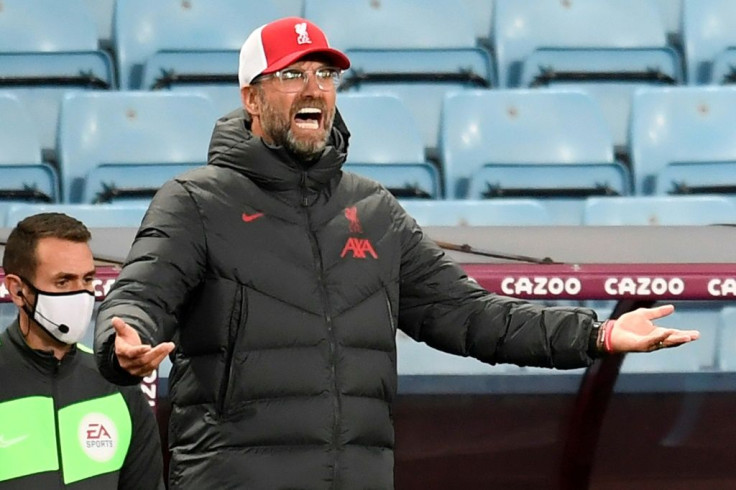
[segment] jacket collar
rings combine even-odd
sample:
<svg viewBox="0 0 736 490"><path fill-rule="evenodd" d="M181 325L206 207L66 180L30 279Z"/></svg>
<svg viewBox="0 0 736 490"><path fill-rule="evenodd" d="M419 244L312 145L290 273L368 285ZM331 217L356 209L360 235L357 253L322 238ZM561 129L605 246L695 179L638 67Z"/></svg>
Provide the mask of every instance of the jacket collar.
<svg viewBox="0 0 736 490"><path fill-rule="evenodd" d="M290 153L280 146L269 145L250 131L250 118L241 108L221 118L215 126L209 147L208 164L231 168L246 175L260 187L275 191L286 191L304 188L313 191L324 189L336 177L340 175L342 166L347 156L348 141L350 134L337 110L332 131L327 145L320 159L313 165L306 169L298 163Z"/></svg>
<svg viewBox="0 0 736 490"><path fill-rule="evenodd" d="M27 343L21 331L18 318L7 328L9 340L20 353L23 359L36 369L45 374L55 374L67 369L70 369L77 357L77 345L72 345L70 349L61 360L57 359L51 351L45 351L31 348Z"/></svg>

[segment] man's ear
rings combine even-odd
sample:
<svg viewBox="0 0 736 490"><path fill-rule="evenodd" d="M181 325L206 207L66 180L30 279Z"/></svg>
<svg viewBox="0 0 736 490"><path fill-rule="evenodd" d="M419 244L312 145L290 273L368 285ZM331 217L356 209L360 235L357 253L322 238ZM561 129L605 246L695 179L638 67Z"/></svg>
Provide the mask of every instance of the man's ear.
<svg viewBox="0 0 736 490"><path fill-rule="evenodd" d="M21 307L26 303L26 301L22 291L23 284L19 276L12 274L7 274L4 279L4 284L7 291L12 301L16 306Z"/></svg>
<svg viewBox="0 0 736 490"><path fill-rule="evenodd" d="M258 91L251 86L246 86L241 88L241 101L244 108L251 116L258 115L260 114L261 106L260 101L258 95Z"/></svg>

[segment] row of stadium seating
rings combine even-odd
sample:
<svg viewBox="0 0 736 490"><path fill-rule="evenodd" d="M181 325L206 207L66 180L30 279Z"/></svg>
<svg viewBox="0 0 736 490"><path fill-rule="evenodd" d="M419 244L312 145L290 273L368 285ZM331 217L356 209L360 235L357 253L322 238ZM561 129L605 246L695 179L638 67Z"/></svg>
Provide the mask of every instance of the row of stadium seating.
<svg viewBox="0 0 736 490"><path fill-rule="evenodd" d="M421 226L553 226L564 220L565 225L606 226L689 226L731 224L736 223L736 204L730 199L720 196L639 196L633 197L589 197L582 203L582 216L577 223L567 216L565 220L554 216L545 199L518 198L487 200L400 200L403 207ZM4 225L8 228L14 227L23 218L42 212L61 212L75 217L91 227L138 227L147 209L146 202L125 202L110 204L90 204L0 203L0 214L4 213Z"/></svg>
<svg viewBox="0 0 736 490"><path fill-rule="evenodd" d="M396 96L340 93L337 104L352 133L347 168L380 180L400 198L459 199L546 197L549 205L563 206L555 214L568 210L571 224L577 223L583 199L590 196L621 196L717 194L733 197L736 191L736 87L674 87L641 89L635 94L631 119L631 166L617 160L609 131L595 103L583 92L560 89L524 89L468 90L446 95L440 122L440 147L438 163L426 159L419 131L410 112ZM0 93L0 143L5 150L0 156L3 199L74 203L96 203L138 198L145 200L168 178L205 162L211 129L220 115L209 98L204 94L130 91L74 92L66 95L61 103L57 139L57 166L44 162L35 126L21 102L11 93Z"/></svg>
<svg viewBox="0 0 736 490"><path fill-rule="evenodd" d="M630 92L643 85L730 84L734 41L735 3L723 0L676 0L681 24L679 43L670 42L668 21L674 0L606 0L595 2L570 2L555 0L437 0L429 10L421 0L383 1L353 0L304 0L297 2L259 1L127 0L123 2L70 0L5 0L0 18L0 84L21 94L38 120L45 149L52 146L59 87L132 90L173 90L197 88L207 90L222 112L238 104L238 93L233 90L238 49L248 31L285 13L301 14L326 28L334 45L348 53L354 65L347 73L343 91L392 93L402 98L420 123L425 148L437 147L439 104L445 91L472 88L516 88L574 86L584 89L598 101L613 132L615 146L626 147ZM479 37L478 21L488 27L488 35ZM109 35L102 34L98 25L108 25ZM105 38L109 38L108 50L100 49ZM52 82L40 93L44 80Z"/></svg>

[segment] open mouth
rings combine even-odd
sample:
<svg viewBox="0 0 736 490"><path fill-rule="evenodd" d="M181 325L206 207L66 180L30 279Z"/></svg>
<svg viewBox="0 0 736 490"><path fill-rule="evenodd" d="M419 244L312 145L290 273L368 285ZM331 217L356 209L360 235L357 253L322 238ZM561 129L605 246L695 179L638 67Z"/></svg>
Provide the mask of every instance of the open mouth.
<svg viewBox="0 0 736 490"><path fill-rule="evenodd" d="M294 117L297 128L314 130L319 129L322 117L322 110L311 107L307 107L299 110Z"/></svg>

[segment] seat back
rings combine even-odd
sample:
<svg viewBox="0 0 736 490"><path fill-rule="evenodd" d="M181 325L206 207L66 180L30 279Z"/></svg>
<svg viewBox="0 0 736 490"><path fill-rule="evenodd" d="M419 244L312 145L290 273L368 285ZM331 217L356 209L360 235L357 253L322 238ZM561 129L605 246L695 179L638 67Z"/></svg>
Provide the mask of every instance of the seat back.
<svg viewBox="0 0 736 490"><path fill-rule="evenodd" d="M628 173L614 158L611 135L599 108L587 94L573 91L508 89L504 90L478 90L448 95L445 100L441 125L441 159L446 178L446 191L450 198L477 198L484 195L489 183L496 187L496 192L482 197L499 196L512 197L567 196L580 198L607 189L619 194L628 194ZM556 188L568 192L555 193Z"/></svg>
<svg viewBox="0 0 736 490"><path fill-rule="evenodd" d="M30 116L20 100L11 93L0 93L0 149L0 165L11 164L41 164L41 149L36 129Z"/></svg>
<svg viewBox="0 0 736 490"><path fill-rule="evenodd" d="M674 226L722 224L736 224L736 205L732 200L722 196L637 196L594 198L587 199L583 212L583 225L659 225Z"/></svg>
<svg viewBox="0 0 736 490"><path fill-rule="evenodd" d="M424 0L383 0L379 2L370 2L362 0L304 0L304 16L322 28L327 35L331 45L341 50L362 49L382 50L405 49L475 48L476 44L471 17L466 7L461 0L434 0L430 9Z"/></svg>
<svg viewBox="0 0 736 490"><path fill-rule="evenodd" d="M425 147L435 149L437 145L439 117L442 98L447 91L468 88L485 88L495 85L495 71L489 52L477 46L470 12L462 0L439 0L432 3L431 9L422 0L386 0L377 4L361 0L305 0L305 16L324 29L332 45L345 51L351 60L351 68L346 72L340 90L398 95L405 103L419 123Z"/></svg>
<svg viewBox="0 0 736 490"><path fill-rule="evenodd" d="M63 100L60 119L59 142L64 203L80 203L85 190L85 180L93 169L104 166L153 164L201 164L206 162L209 141L213 126L218 116L210 100L199 94L143 92L108 92L104 93L80 93L72 94ZM128 175L133 174L141 183L149 176L147 171L128 170Z"/></svg>
<svg viewBox="0 0 736 490"><path fill-rule="evenodd" d="M142 85L144 66L153 55L160 51L186 52L211 51L238 51L250 31L280 16L280 11L268 0L260 0L256 2L245 2L241 0L126 0L116 3L113 27L113 36L121 87L128 89L151 89ZM229 75L237 91L237 63L223 68L227 71L218 75ZM174 71L181 72L176 66L171 66Z"/></svg>
<svg viewBox="0 0 736 490"><path fill-rule="evenodd" d="M53 168L42 161L41 149L35 126L23 104L14 95L0 93L0 162L0 201L7 203L19 201L54 201L58 199L58 176Z"/></svg>
<svg viewBox="0 0 736 490"><path fill-rule="evenodd" d="M10 228L14 227L25 218L40 213L64 213L81 221L88 227L139 227L148 206L139 204L115 204L111 205L99 204L94 205L84 204L13 204L7 211L5 218L5 227Z"/></svg>
<svg viewBox="0 0 736 490"><path fill-rule="evenodd" d="M112 48L112 24L115 2L115 0L83 0L83 1L95 23L97 30L98 44L104 48Z"/></svg>
<svg viewBox="0 0 736 490"><path fill-rule="evenodd" d="M633 0L583 1L573 2L554 0L495 0L492 42L497 63L499 84L503 87L519 86L522 65L525 59L537 50L544 48L577 49L600 49L667 48L666 32L661 15L656 5L650 0Z"/></svg>
<svg viewBox="0 0 736 490"><path fill-rule="evenodd" d="M86 6L79 0L60 1L50 0L4 0L0 12L0 90L12 91L24 102L36 124L42 147L52 158L54 154L59 102L63 94L71 90L107 89L115 87L112 62L107 53L99 50L96 26Z"/></svg>
<svg viewBox="0 0 736 490"><path fill-rule="evenodd" d="M415 121L412 115L398 97L386 95L339 94L337 106L351 133L345 169L377 180L390 189L395 195L407 197L412 196L438 198L440 191L440 179L436 168L425 159L423 143Z"/></svg>
<svg viewBox="0 0 736 490"><path fill-rule="evenodd" d="M692 86L655 89L642 89L635 94L632 105L631 136L631 152L636 194L657 194L700 192L712 193L724 186L736 186L736 91L736 87L716 86Z"/></svg>
<svg viewBox="0 0 736 490"><path fill-rule="evenodd" d="M7 53L94 51L98 49L97 31L93 20L82 0L65 0L61 2L54 0L3 0L2 9L0 13L0 52Z"/></svg>
<svg viewBox="0 0 736 490"><path fill-rule="evenodd" d="M719 84L724 80L713 78L713 68L719 57L727 50L736 46L736 3L729 0L683 0L682 31L688 83L694 85L708 84L712 83Z"/></svg>
<svg viewBox="0 0 736 490"><path fill-rule="evenodd" d="M417 222L421 226L537 226L548 225L551 221L551 217L542 200L526 199L519 199L476 200L402 200L401 205Z"/></svg>

